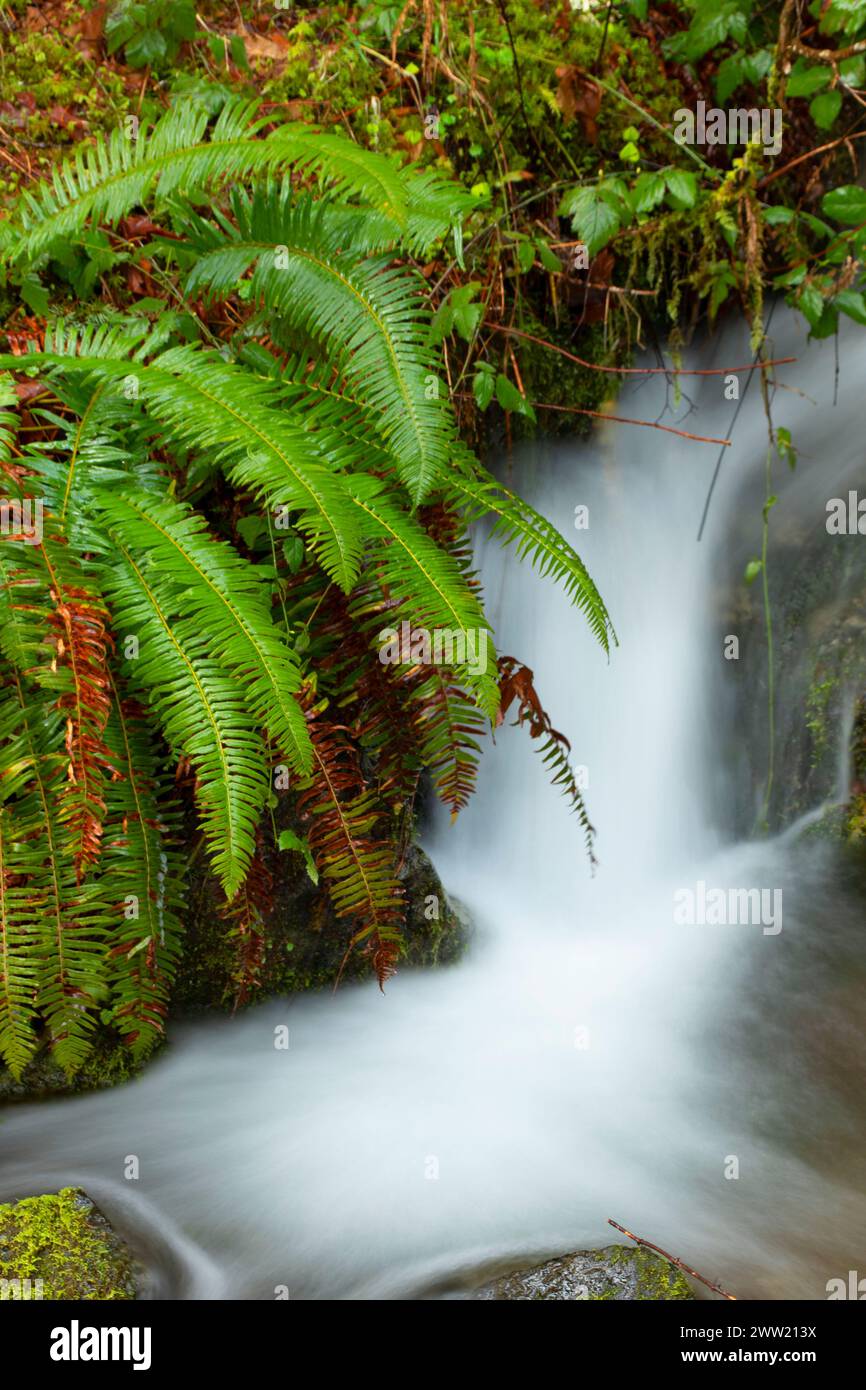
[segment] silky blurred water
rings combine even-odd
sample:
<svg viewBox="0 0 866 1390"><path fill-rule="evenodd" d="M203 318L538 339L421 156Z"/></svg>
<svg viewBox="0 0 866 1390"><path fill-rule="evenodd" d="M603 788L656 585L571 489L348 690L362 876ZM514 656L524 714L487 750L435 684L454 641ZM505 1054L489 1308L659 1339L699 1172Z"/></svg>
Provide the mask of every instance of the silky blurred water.
<svg viewBox="0 0 866 1390"><path fill-rule="evenodd" d="M135 1245L150 1268L150 1293L173 1297L290 1298L402 1297L470 1285L476 1270L610 1242L609 1216L672 1251L743 1298L826 1298L826 1280L866 1266L864 1197L863 992L866 960L858 873L829 845L743 838L757 808L742 770L765 753L749 743L743 703L758 686L722 658L733 584L759 545L766 426L755 382L736 423L700 545L695 538L717 451L662 432L606 424L588 442L544 447L513 461L513 481L577 546L606 599L621 642L608 661L562 594L480 536L478 554L499 649L529 664L552 722L572 739L574 762L585 768L600 867L592 877L579 831L524 731L505 727L485 754L477 797L455 826L436 817L425 839L446 887L463 901L475 924L471 952L455 969L398 975L382 996L373 984L267 1004L242 1016L174 1027L170 1048L132 1085L99 1094L7 1109L0 1125L0 1197L82 1183ZM855 346L849 345L836 403L832 344L807 345L801 331L780 315L775 346L802 359L779 373L794 389L776 396L776 423L788 425L802 452L797 474L778 480L780 525L820 532L832 487L864 474ZM695 885L782 890L783 930L767 935L759 924L677 926L672 895ZM726 436L735 410L718 376L686 380L688 398L662 419L697 433ZM657 377L626 389L618 413L657 419L672 391ZM692 356L702 367L750 361L748 345L734 334ZM800 719L805 693L795 682L780 690L780 718ZM848 763L840 749L837 796L844 796ZM139 1179L123 1179L127 1156L138 1156ZM575 530L575 508L589 507L589 528ZM279 1026L289 1025L289 1049L274 1047Z"/></svg>

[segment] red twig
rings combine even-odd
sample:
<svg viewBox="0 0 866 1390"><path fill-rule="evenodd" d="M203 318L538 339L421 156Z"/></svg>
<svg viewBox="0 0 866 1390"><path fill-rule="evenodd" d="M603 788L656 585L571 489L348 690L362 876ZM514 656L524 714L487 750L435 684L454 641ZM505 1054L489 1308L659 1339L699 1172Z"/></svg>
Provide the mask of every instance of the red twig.
<svg viewBox="0 0 866 1390"><path fill-rule="evenodd" d="M720 1286L715 1284L687 1265L683 1261L651 1242L634 1234L612 1219L608 1218L608 1223L634 1241L640 1246L650 1249L660 1254L671 1263L730 1301L737 1301L736 1296L728 1292Z"/></svg>
<svg viewBox="0 0 866 1390"><path fill-rule="evenodd" d="M645 375L660 374L678 376L704 376L729 375L756 370L754 363L742 366L707 369L679 369L671 367L643 368L615 367L589 362L555 344L527 332L508 326L485 321L484 326L492 330L501 332L524 338L547 348L582 366L596 371L618 375ZM780 365L797 361L796 357L786 357L766 362L766 366Z"/></svg>
<svg viewBox="0 0 866 1390"><path fill-rule="evenodd" d="M727 439L703 436L651 421L620 416L579 407L555 405L536 401L527 401L533 408L578 414L609 421L652 428L671 433L690 440L730 447L731 441ZM470 392L454 392L457 397L465 399L473 399Z"/></svg>
<svg viewBox="0 0 866 1390"><path fill-rule="evenodd" d="M866 130L861 130L838 138L796 157L780 168L775 169L761 179L757 185L758 189L762 189L804 161L810 160L819 154L834 148L848 140L866 137Z"/></svg>

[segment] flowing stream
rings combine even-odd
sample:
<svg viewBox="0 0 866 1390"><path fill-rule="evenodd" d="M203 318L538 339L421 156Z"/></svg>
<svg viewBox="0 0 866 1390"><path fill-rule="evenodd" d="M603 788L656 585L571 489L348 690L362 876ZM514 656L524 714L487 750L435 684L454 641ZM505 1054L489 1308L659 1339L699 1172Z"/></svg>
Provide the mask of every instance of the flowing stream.
<svg viewBox="0 0 866 1390"><path fill-rule="evenodd" d="M662 377L640 379L620 396L617 413L674 423L698 435L731 436L701 542L695 537L718 450L660 431L605 424L588 443L549 444L515 460L512 480L577 546L606 599L621 641L608 662L559 591L482 536L478 554L499 649L531 665L543 703L586 773L600 868L591 876L580 833L525 731L506 726L483 757L478 795L454 827L434 816L425 841L446 887L464 903L474 923L472 949L457 968L399 974L383 996L373 984L268 1003L239 1017L175 1026L169 1049L132 1085L102 1093L8 1108L0 1122L0 1198L82 1184L142 1255L152 1295L188 1298L379 1298L459 1295L484 1272L618 1240L608 1216L661 1245L744 1298L826 1298L826 1280L866 1268L863 882L838 849L790 830L774 838L752 838L766 756L764 644L744 641L739 662L723 658L745 561L759 553L766 429L757 379L738 413L721 376L685 379L680 403ZM783 590L787 558L803 539L845 547L844 582L863 574L856 541L825 535L825 500L863 477L862 346L844 339L836 405L834 343L813 344L780 311L774 347L801 360L782 369L773 413L801 449L796 473L775 464L770 563ZM679 924L674 894L713 888L781 892L782 914L736 925ZM805 691L796 660L779 659L777 717L782 732L802 726ZM695 350L689 363L706 367L750 362L749 346L738 331ZM844 800L849 775L842 727L830 800ZM289 1049L275 1048L275 1027L289 1025ZM574 529L579 506L589 507L589 528ZM138 1179L124 1179L129 1156L138 1157Z"/></svg>

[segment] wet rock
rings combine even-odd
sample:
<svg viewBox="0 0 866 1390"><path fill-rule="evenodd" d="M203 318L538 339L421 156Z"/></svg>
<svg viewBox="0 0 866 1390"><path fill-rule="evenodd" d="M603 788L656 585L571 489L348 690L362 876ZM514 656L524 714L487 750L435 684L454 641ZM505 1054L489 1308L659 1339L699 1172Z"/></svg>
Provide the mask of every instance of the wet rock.
<svg viewBox="0 0 866 1390"><path fill-rule="evenodd" d="M143 1064L136 1063L118 1035L107 1029L102 1033L97 1033L92 1049L79 1070L71 1078L54 1060L51 1053L44 1047L38 1051L25 1068L20 1078L13 1077L8 1068L0 1065L0 1103L21 1102L56 1095L92 1091L123 1083L137 1074Z"/></svg>
<svg viewBox="0 0 866 1390"><path fill-rule="evenodd" d="M577 1252L526 1270L518 1271L498 1278L478 1289L472 1296L482 1300L529 1300L632 1301L636 1300L673 1301L693 1300L696 1296L683 1274L662 1257L646 1249L611 1245L603 1249Z"/></svg>
<svg viewBox="0 0 866 1390"><path fill-rule="evenodd" d="M0 1205L0 1300L133 1300L136 1296L136 1267L130 1251L83 1189L70 1187L53 1194L28 1197L14 1203Z"/></svg>
<svg viewBox="0 0 866 1390"><path fill-rule="evenodd" d="M266 945L256 986L249 994L248 1001L332 986L339 976L344 982L371 977L369 961L357 950L346 956L354 929L351 923L336 917L320 885L311 882L301 854L285 853L271 855L268 866L274 877L273 906L266 923ZM209 873L199 873L191 884L183 958L173 994L172 1011L193 1012L232 1006L234 993L235 944L219 911L220 892ZM468 925L465 915L448 897L428 856L416 845L408 846L400 873L405 895L406 917L403 929L406 950L398 969L447 965L459 959L466 946Z"/></svg>

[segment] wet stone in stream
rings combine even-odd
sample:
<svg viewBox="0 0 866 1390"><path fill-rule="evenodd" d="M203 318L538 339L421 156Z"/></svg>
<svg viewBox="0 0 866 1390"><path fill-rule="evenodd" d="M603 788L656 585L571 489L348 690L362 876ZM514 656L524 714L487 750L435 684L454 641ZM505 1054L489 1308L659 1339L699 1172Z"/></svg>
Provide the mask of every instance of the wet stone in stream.
<svg viewBox="0 0 866 1390"><path fill-rule="evenodd" d="M549 1261L539 1266L498 1278L476 1291L471 1297L483 1300L532 1300L579 1301L690 1300L696 1297L683 1274L661 1257L646 1249L611 1246L604 1249L578 1252Z"/></svg>

